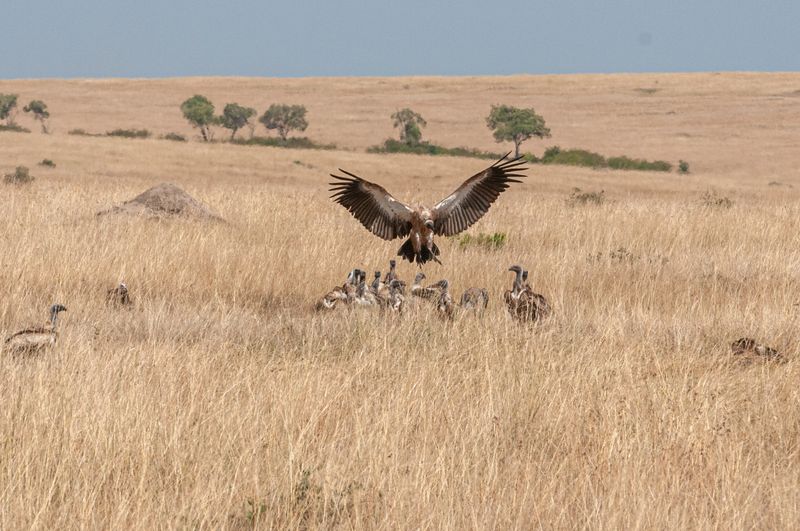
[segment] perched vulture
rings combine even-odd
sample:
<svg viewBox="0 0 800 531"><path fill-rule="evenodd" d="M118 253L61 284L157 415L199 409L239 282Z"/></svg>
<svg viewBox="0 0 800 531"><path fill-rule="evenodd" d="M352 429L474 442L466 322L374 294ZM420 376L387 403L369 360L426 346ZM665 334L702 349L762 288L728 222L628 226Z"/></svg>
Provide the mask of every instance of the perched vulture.
<svg viewBox="0 0 800 531"><path fill-rule="evenodd" d="M481 312L487 308L489 298L488 291L484 288L478 288L472 287L464 291L461 298L461 306L466 310L473 309L479 312Z"/></svg>
<svg viewBox="0 0 800 531"><path fill-rule="evenodd" d="M755 340L751 338L741 338L731 343L731 350L733 354L738 356L743 361L750 363L756 360L774 361L781 363L787 361L778 351L770 347L760 344Z"/></svg>
<svg viewBox="0 0 800 531"><path fill-rule="evenodd" d="M537 322L549 316L551 312L551 308L547 300L543 295L533 292L532 288L524 281L528 278L526 272L518 265L514 265L508 269L515 273L515 278L513 283L512 290L508 290L504 293L504 297L508 310L514 318L520 321L528 321Z"/></svg>
<svg viewBox="0 0 800 531"><path fill-rule="evenodd" d="M393 280L397 279L396 270L396 262L393 258L389 261L390 269L387 273L383 281L384 284L388 286L391 282Z"/></svg>
<svg viewBox="0 0 800 531"><path fill-rule="evenodd" d="M345 283L341 287L337 286L330 291L320 300L316 303L315 308L317 311L330 310L334 309L339 302L347 304L353 301L355 297L357 282L361 272L359 269L355 269L349 273Z"/></svg>
<svg viewBox="0 0 800 531"><path fill-rule="evenodd" d="M393 278L388 284L389 292L387 302L388 308L401 314L405 299L404 292L405 286L405 282Z"/></svg>
<svg viewBox="0 0 800 531"><path fill-rule="evenodd" d="M411 296L433 301L437 301L441 292L440 283L434 284L430 286L424 287L420 284L426 277L424 273L420 272L416 275L411 288Z"/></svg>
<svg viewBox="0 0 800 531"><path fill-rule="evenodd" d="M47 325L39 327L32 327L18 332L12 335L5 340L5 349L10 352L17 354L30 353L36 353L53 345L56 341L57 337L56 326L59 313L68 309L60 304L55 304L50 307L50 317Z"/></svg>
<svg viewBox="0 0 800 531"><path fill-rule="evenodd" d="M525 163L520 157L509 159L507 154L491 166L470 178L450 195L429 209L421 205L413 208L397 200L381 186L370 182L339 168L347 176L331 175L336 181L330 183L333 200L346 208L364 227L377 236L386 240L408 237L397 254L412 263L416 261L420 266L431 260L441 263L437 257L441 253L433 240L434 235L453 236L465 230L479 220L489 209L492 203L513 183L521 182L517 178L524 177Z"/></svg>
<svg viewBox="0 0 800 531"><path fill-rule="evenodd" d="M452 298L449 293L449 282L446 280L442 280L437 283L437 285L441 291L437 305L437 309L441 317L448 319L452 319L454 314L455 308Z"/></svg>
<svg viewBox="0 0 800 531"><path fill-rule="evenodd" d="M127 285L122 281L117 287L109 289L107 292L107 303L116 307L130 307L132 303Z"/></svg>

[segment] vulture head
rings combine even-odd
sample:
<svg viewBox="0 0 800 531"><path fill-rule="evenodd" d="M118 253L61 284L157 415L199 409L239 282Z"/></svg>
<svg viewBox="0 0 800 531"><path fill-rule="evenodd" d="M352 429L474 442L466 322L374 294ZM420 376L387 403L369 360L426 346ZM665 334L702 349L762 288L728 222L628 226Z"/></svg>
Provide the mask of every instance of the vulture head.
<svg viewBox="0 0 800 531"><path fill-rule="evenodd" d="M50 321L51 325L55 328L57 317L60 312L67 311L66 307L60 304L53 304L50 308Z"/></svg>

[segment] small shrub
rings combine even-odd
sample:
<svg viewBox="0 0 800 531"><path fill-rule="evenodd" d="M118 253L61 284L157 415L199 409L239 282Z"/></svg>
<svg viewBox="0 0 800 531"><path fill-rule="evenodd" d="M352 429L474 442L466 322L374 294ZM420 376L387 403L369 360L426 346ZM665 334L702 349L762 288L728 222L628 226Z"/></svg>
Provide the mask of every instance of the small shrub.
<svg viewBox="0 0 800 531"><path fill-rule="evenodd" d="M669 172L672 168L671 164L665 161L656 160L651 162L643 159L633 159L626 156L610 157L607 162L608 167L613 169L628 170L653 171L658 171Z"/></svg>
<svg viewBox="0 0 800 531"><path fill-rule="evenodd" d="M35 178L29 173L29 169L24 166L18 166L13 173L6 174L3 179L6 184L22 185L31 183Z"/></svg>
<svg viewBox="0 0 800 531"><path fill-rule="evenodd" d="M480 233L476 236L466 233L455 237L458 243L459 247L463 250L469 247L480 247L489 250L496 250L504 247L507 241L507 237L506 233L496 233L490 234Z"/></svg>
<svg viewBox="0 0 800 531"><path fill-rule="evenodd" d="M768 186L773 187L784 187L793 188L793 185L790 184L777 181L772 181L768 183Z"/></svg>
<svg viewBox="0 0 800 531"><path fill-rule="evenodd" d="M170 132L163 136L163 139L172 141L181 142L187 142L187 138L183 135L182 135L175 133Z"/></svg>
<svg viewBox="0 0 800 531"><path fill-rule="evenodd" d="M5 132L31 133L30 130L15 123L10 124L0 124L0 131Z"/></svg>
<svg viewBox="0 0 800 531"><path fill-rule="evenodd" d="M569 206L592 204L599 205L603 204L605 200L604 191L596 192L586 192L576 187L572 191L569 197L566 201Z"/></svg>
<svg viewBox="0 0 800 531"><path fill-rule="evenodd" d="M370 147L367 151L370 153L401 153L427 155L442 156L452 156L469 157L487 159L498 159L503 156L500 154L481 151L476 149L460 147L454 148L448 148L425 142L420 142L415 144L411 144L395 139L387 139L383 145Z"/></svg>
<svg viewBox="0 0 800 531"><path fill-rule="evenodd" d="M650 95L654 94L660 90L659 88L653 88L649 87L645 88L643 87L641 88L636 88L635 91L643 95Z"/></svg>
<svg viewBox="0 0 800 531"><path fill-rule="evenodd" d="M678 172L681 174L688 174L690 170L689 168L689 164L688 162L683 160L679 160L678 168Z"/></svg>
<svg viewBox="0 0 800 531"><path fill-rule="evenodd" d="M605 167L607 164L605 158L600 154L586 150L578 149L561 150L559 146L554 146L546 150L541 160L545 164L559 164L597 168Z"/></svg>
<svg viewBox="0 0 800 531"><path fill-rule="evenodd" d="M116 129L106 133L106 136L114 137L133 138L148 138L151 134L149 130L143 129Z"/></svg>
<svg viewBox="0 0 800 531"><path fill-rule="evenodd" d="M316 149L329 150L336 149L336 144L318 144L306 137L288 137L285 140L279 137L263 137L255 136L247 139L239 138L232 139L231 143L241 145L255 145L275 147L280 147L298 149Z"/></svg>
<svg viewBox="0 0 800 531"><path fill-rule="evenodd" d="M43 159L39 164L39 165L44 167L55 168L56 164L50 159Z"/></svg>
<svg viewBox="0 0 800 531"><path fill-rule="evenodd" d="M83 129L79 128L75 129L73 129L68 131L69 136L70 135L81 136L101 136L103 135L88 132Z"/></svg>
<svg viewBox="0 0 800 531"><path fill-rule="evenodd" d="M732 200L725 196L718 195L717 191L710 191L710 190L703 193L701 197L701 201L703 205L707 207L730 208L734 203Z"/></svg>

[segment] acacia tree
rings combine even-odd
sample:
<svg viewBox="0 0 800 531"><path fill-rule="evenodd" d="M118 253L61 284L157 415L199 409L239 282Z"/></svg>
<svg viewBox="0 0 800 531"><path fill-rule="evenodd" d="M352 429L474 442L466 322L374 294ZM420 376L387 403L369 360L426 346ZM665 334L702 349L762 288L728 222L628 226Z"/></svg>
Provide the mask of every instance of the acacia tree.
<svg viewBox="0 0 800 531"><path fill-rule="evenodd" d="M184 116L190 123L193 127L198 128L204 141L210 141L213 137L210 127L219 121L214 115L214 106L212 102L202 95L196 95L184 101L181 105L181 110Z"/></svg>
<svg viewBox="0 0 800 531"><path fill-rule="evenodd" d="M42 100L33 100L22 109L27 113L32 113L35 120L39 121L41 125L42 131L45 135L49 133L47 122L50 116L47 106Z"/></svg>
<svg viewBox="0 0 800 531"><path fill-rule="evenodd" d="M550 137L550 129L546 127L544 118L536 113L533 108L522 109L506 105L492 105L490 113L486 119L487 127L493 131L493 136L497 142L512 141L515 146L515 157L519 157L520 143L534 136L540 138Z"/></svg>
<svg viewBox="0 0 800 531"><path fill-rule="evenodd" d="M425 127L427 123L421 115L409 108L405 108L390 115L394 122L394 127L400 129L400 140L410 145L417 145L421 142L422 136L421 127Z"/></svg>
<svg viewBox="0 0 800 531"><path fill-rule="evenodd" d="M5 120L7 125L11 126L15 125L14 118L16 113L18 94L0 94L0 120Z"/></svg>
<svg viewBox="0 0 800 531"><path fill-rule="evenodd" d="M256 114L256 110L252 108L242 106L236 103L230 103L225 106L222 116L219 118L219 122L223 127L231 130L231 135L230 139L233 140L237 131L249 124L251 118Z"/></svg>
<svg viewBox="0 0 800 531"><path fill-rule="evenodd" d="M308 125L305 116L307 111L305 107L301 105L272 104L258 120L269 130L277 130L282 140L286 140L288 133L292 130L304 131Z"/></svg>

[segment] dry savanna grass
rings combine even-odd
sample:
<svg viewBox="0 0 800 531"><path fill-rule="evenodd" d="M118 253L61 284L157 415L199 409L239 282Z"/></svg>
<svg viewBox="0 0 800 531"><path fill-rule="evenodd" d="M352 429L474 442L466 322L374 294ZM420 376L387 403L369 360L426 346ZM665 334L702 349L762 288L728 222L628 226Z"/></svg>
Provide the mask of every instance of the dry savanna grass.
<svg viewBox="0 0 800 531"><path fill-rule="evenodd" d="M27 187L0 186L0 334L43 320L52 301L67 305L55 349L35 359L0 358L0 528L211 529L323 528L484 529L573 528L794 528L800 523L800 409L797 318L800 307L800 202L797 157L800 74L697 74L478 78L306 79L208 79L76 81L1 81L0 91L48 102L54 133L32 134L0 133L0 174L27 164L37 180ZM484 319L463 316L444 324L423 306L396 317L368 311L312 312L313 302L355 267L384 270L400 243L371 238L342 208L327 200L327 174L339 166L380 182L400 198L436 201L487 163L477 159L365 154L364 149L392 134L389 113L409 105L429 120L425 135L443 145L498 149L482 123L491 102L536 106L554 132L547 144L691 164L690 175L533 166L526 181L505 195L469 233L507 232L507 244L496 250L439 238L444 265L425 265L429 279L448 278L457 297L466 286L488 287L492 297ZM69 128L98 132L128 127L191 134L177 107L193 93L264 108L273 101L308 105L311 138L341 146L335 151L305 151L230 145L68 136ZM98 217L93 214L163 181L175 182L220 213L228 223ZM555 316L537 327L521 326L506 315L500 297L512 280L507 268L518 261L530 270L530 282L552 302ZM728 348L732 340L750 335L784 353L788 364L736 363ZM136 303L132 310L105 306L105 291L124 277ZM603 204L566 204L574 187L605 192ZM734 202L729 207L702 199L709 190ZM401 263L400 276L410 282L416 267ZM540 154L545 142L525 146ZM48 157L56 168L35 166Z"/></svg>

